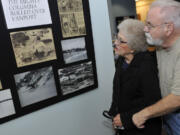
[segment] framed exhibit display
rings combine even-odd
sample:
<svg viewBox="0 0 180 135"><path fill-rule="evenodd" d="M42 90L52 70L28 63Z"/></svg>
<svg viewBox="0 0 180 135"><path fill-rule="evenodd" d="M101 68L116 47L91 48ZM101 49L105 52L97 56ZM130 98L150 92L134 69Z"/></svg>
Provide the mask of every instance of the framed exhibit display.
<svg viewBox="0 0 180 135"><path fill-rule="evenodd" d="M0 0L0 17L2 18L0 21L0 34L1 38L0 43L1 43L0 50L0 63L1 61L0 70L0 124L25 115L35 111L78 95L93 90L98 87L95 56L94 51L94 47L91 27L91 21L89 8L89 4L87 0Z"/></svg>

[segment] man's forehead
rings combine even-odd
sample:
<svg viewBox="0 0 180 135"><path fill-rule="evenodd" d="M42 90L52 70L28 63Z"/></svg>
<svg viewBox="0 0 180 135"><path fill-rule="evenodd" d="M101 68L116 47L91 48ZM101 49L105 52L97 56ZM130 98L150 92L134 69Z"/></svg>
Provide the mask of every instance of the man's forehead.
<svg viewBox="0 0 180 135"><path fill-rule="evenodd" d="M161 8L157 7L152 7L154 8L150 8L149 12L148 12L146 21L157 21L161 20L162 17Z"/></svg>
<svg viewBox="0 0 180 135"><path fill-rule="evenodd" d="M148 16L152 16L150 15L154 16L157 16L161 14L161 8L159 7L153 7L149 9Z"/></svg>

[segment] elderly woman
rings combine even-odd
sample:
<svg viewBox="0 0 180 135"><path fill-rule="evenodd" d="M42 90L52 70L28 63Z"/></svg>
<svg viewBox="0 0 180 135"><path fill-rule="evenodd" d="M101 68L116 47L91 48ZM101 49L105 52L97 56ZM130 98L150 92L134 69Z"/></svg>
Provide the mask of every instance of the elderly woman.
<svg viewBox="0 0 180 135"><path fill-rule="evenodd" d="M143 32L144 24L138 20L132 19L125 20L118 26L119 32L115 41L115 52L119 57L116 63L116 70L113 83L113 98L111 107L109 111L109 115L113 116L113 127L122 127L125 129L119 129L118 131L120 135L161 135L161 118L155 118L150 120L145 124L145 128L141 129L137 129L135 125L133 124L132 119L132 115L140 110L146 106L150 105L154 103L160 99L160 92L158 79L157 72L156 63L150 54L147 50L147 45L145 37L144 30Z"/></svg>

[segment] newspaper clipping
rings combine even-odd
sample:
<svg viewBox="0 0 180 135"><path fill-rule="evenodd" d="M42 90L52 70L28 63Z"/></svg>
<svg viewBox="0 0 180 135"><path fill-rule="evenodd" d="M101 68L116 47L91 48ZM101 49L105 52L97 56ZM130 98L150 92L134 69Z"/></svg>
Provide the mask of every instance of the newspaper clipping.
<svg viewBox="0 0 180 135"><path fill-rule="evenodd" d="M62 34L64 38L68 37L72 37L77 36L86 35L86 31L84 17L83 9L82 0L58 0L58 6L60 18L61 26L62 30Z"/></svg>
<svg viewBox="0 0 180 135"><path fill-rule="evenodd" d="M10 33L12 44L16 60L17 66L18 67L20 67L34 64L52 60L56 59L56 55L55 50L53 37L51 28L41 28L43 29L39 29L24 31L14 32Z"/></svg>

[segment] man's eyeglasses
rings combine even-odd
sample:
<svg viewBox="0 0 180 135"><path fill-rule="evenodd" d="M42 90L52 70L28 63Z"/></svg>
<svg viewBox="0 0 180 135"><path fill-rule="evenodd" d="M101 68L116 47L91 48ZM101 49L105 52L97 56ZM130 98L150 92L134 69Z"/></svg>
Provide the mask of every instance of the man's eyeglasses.
<svg viewBox="0 0 180 135"><path fill-rule="evenodd" d="M145 22L145 27L146 27L150 30L156 28L156 27L161 26L165 24L166 24L168 23L164 23L157 25L153 25L149 22Z"/></svg>

